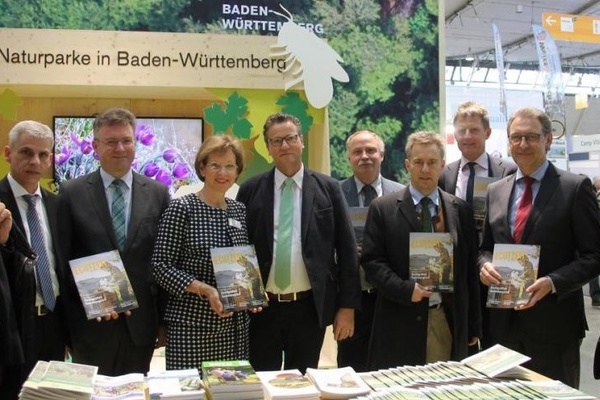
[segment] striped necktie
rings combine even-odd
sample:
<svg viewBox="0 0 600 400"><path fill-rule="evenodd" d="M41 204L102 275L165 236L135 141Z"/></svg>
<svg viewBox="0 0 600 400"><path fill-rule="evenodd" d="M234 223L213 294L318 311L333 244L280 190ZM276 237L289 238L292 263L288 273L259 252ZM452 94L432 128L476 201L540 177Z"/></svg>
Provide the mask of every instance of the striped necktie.
<svg viewBox="0 0 600 400"><path fill-rule="evenodd" d="M33 249L37 255L36 266L36 272L38 284L41 293L46 307L51 311L55 309L56 300L52 284L52 280L50 270L50 265L45 243L44 236L38 214L36 208L36 203L39 196L35 195L23 195L28 204L28 207L26 215L30 233L31 244Z"/></svg>
<svg viewBox="0 0 600 400"><path fill-rule="evenodd" d="M125 183L120 179L115 179L111 184L113 191L111 213L113 225L118 246L120 251L124 251L126 240L126 219L124 191Z"/></svg>

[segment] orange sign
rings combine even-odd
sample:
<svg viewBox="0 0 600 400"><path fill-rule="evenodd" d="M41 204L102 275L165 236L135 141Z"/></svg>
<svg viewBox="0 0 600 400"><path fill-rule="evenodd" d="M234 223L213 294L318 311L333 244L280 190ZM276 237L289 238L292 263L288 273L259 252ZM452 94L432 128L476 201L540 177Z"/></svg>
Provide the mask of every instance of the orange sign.
<svg viewBox="0 0 600 400"><path fill-rule="evenodd" d="M559 40L577 42L600 43L600 16L588 16L564 14L547 12L542 14L543 26L551 35L555 40Z"/></svg>

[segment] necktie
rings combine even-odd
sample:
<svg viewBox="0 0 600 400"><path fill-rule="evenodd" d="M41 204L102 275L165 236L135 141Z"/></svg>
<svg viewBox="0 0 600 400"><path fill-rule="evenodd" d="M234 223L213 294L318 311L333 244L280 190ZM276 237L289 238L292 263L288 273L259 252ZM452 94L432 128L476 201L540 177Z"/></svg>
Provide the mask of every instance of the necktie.
<svg viewBox="0 0 600 400"><path fill-rule="evenodd" d="M513 236L516 244L520 244L525 225L531 209L532 205L532 184L534 181L534 179L528 176L524 176L523 180L525 184L525 188L519 204L517 210L515 219Z"/></svg>
<svg viewBox="0 0 600 400"><path fill-rule="evenodd" d="M370 185L366 185L360 190L363 194L364 198L363 205L367 208L371 203L377 196L377 193L375 189Z"/></svg>
<svg viewBox="0 0 600 400"><path fill-rule="evenodd" d="M469 175L467 183L465 200L466 200L468 204L472 205L473 201L474 184L475 174L475 169L474 167L476 163L474 162L468 162L467 165L469 169Z"/></svg>
<svg viewBox="0 0 600 400"><path fill-rule="evenodd" d="M433 227L431 214L429 206L433 201L428 197L423 197L420 201L421 209L421 213L420 217L421 223L421 232L433 232Z"/></svg>
<svg viewBox="0 0 600 400"><path fill-rule="evenodd" d="M280 290L284 291L291 283L290 271L291 267L291 256L294 204L293 191L292 187L294 180L288 177L284 182L282 186L281 198L279 212L279 221L277 235L275 275L275 283Z"/></svg>
<svg viewBox="0 0 600 400"><path fill-rule="evenodd" d="M28 204L28 207L26 215L30 233L31 243L33 249L37 255L36 266L36 271L38 283L46 308L53 311L55 307L56 301L52 284L52 280L50 270L50 265L46 249L44 237L38 214L36 210L37 195L23 195Z"/></svg>
<svg viewBox="0 0 600 400"><path fill-rule="evenodd" d="M110 184L113 188L113 194L111 210L112 221L119 250L124 251L126 240L126 224L125 201L123 190L125 184L121 179L116 179Z"/></svg>

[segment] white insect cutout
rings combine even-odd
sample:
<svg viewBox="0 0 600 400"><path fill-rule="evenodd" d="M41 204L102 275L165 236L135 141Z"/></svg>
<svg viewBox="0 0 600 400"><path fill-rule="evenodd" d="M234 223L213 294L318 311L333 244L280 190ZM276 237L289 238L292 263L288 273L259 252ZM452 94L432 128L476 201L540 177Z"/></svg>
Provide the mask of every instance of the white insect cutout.
<svg viewBox="0 0 600 400"><path fill-rule="evenodd" d="M292 14L280 4L281 8L285 11L287 15L271 10L269 11L288 20L282 26L278 35L277 45L271 46L271 58L285 57L286 67L283 72L284 74L290 72L293 79L285 83L285 91L303 82L307 99L312 106L318 109L325 107L331 101L333 94L333 84L332 79L342 82L349 82L349 77L345 70L340 65L343 61L339 54L324 41L313 33L293 22Z"/></svg>

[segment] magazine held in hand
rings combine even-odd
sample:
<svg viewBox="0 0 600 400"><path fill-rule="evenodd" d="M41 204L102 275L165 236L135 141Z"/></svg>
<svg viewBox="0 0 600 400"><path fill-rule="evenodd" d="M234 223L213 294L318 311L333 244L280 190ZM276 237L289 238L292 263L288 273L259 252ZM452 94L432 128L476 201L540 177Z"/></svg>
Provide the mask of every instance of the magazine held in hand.
<svg viewBox="0 0 600 400"><path fill-rule="evenodd" d="M524 290L529 286L534 283L537 277L539 259L540 255L540 245L506 244L494 244L493 263L496 270L501 276L501 281L499 285L490 285L488 291L488 296L486 306L490 308L513 308L517 306L527 304L531 295Z"/></svg>
<svg viewBox="0 0 600 400"><path fill-rule="evenodd" d="M113 311L119 313L138 307L138 303L132 287L119 254L118 250L110 251L68 261L88 320L103 316Z"/></svg>
<svg viewBox="0 0 600 400"><path fill-rule="evenodd" d="M434 292L453 292L454 288L453 283L454 279L453 274L453 241L450 233L432 233L410 232L409 263L410 278L414 280L421 285Z"/></svg>
<svg viewBox="0 0 600 400"><path fill-rule="evenodd" d="M245 310L251 308L268 306L267 297L264 288L259 268L255 250L253 245L247 245L243 246L238 246L218 248L212 248L210 251L219 295L225 311L231 312Z"/></svg>

